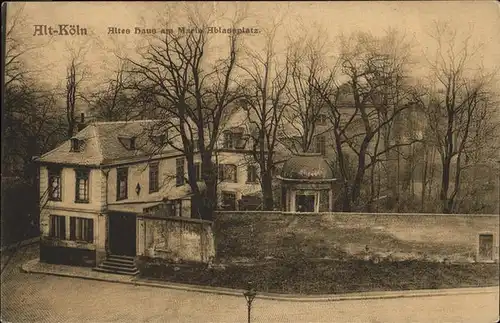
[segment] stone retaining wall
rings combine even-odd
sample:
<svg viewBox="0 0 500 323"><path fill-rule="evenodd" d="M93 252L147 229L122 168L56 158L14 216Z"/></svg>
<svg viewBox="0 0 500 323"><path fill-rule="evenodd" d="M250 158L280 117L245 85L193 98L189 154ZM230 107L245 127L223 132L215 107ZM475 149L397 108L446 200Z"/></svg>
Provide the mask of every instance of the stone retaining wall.
<svg viewBox="0 0 500 323"><path fill-rule="evenodd" d="M158 217L145 215L138 217L138 256L153 258L161 258L169 261L178 262L199 262L206 263L215 256L215 250L212 229L212 222L182 217Z"/></svg>
<svg viewBox="0 0 500 323"><path fill-rule="evenodd" d="M281 258L300 256L300 257L333 259L360 258L399 260L419 259L433 261L467 262L484 261L498 261L499 257L499 219L498 215L466 215L424 214L314 213L255 212L228 212L217 212L214 223L217 257L231 261ZM485 241L482 248L479 243L481 233L485 235L481 239ZM492 249L488 250L490 238L492 241Z"/></svg>

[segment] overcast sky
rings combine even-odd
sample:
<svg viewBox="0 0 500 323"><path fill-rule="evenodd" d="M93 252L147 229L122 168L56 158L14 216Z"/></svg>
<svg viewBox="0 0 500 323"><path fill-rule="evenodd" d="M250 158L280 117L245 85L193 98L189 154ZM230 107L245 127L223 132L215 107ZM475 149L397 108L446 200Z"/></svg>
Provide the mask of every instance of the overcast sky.
<svg viewBox="0 0 500 323"><path fill-rule="evenodd" d="M368 31L379 35L392 26L415 41L415 54L418 58L431 44L427 34L435 21L447 22L460 33L471 33L473 43L484 43L478 59L488 69L494 68L500 61L500 5L494 1L458 1L448 2L434 1L420 2L416 1L398 2L356 2L251 2L247 4L247 18L241 27L254 28L265 28L281 17L283 21L277 34L277 40L305 31L324 30L324 35L333 40L338 34L359 31ZM20 31L26 37L26 41L45 45L35 50L30 60L31 64L46 68L42 77L52 83L64 80L66 63L71 49L85 48L85 62L95 74L94 80L100 79L102 75L97 72L111 68L115 61L112 53L118 50L130 56L135 51L136 43L143 36L134 34L135 26L157 28L158 16L176 18L181 16L180 9L166 7L175 5L164 2L28 2L26 3L9 3L8 17L21 7L27 18ZM74 24L87 29L89 36L47 36L33 35L36 25L56 26L60 24ZM210 16L215 17L213 23L216 26L226 27L227 23L224 17L231 18L234 13L235 3L222 3L212 2L199 6ZM132 31L129 35L108 35L109 27L128 28ZM262 43L262 34L247 35L249 43L257 44ZM178 20L171 24L175 29L184 23ZM240 3L238 9L245 5ZM215 48L215 53L221 49Z"/></svg>

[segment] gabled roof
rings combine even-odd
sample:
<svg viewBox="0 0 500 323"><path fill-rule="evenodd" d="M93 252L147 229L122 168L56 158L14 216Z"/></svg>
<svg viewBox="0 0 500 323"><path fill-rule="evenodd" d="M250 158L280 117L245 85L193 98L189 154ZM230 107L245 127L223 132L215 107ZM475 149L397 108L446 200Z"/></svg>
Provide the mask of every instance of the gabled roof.
<svg viewBox="0 0 500 323"><path fill-rule="evenodd" d="M67 140L53 150L41 156L40 162L52 163L73 164L88 166L94 166L107 165L120 162L132 161L155 155L162 155L169 152L175 152L174 147L167 147L161 148L154 143L154 136L166 133L161 128L161 122L157 120L141 120L137 121L96 122L92 123L79 132L73 137L82 141L80 152L71 152L71 140ZM124 144L123 138L135 138L135 149L131 149Z"/></svg>

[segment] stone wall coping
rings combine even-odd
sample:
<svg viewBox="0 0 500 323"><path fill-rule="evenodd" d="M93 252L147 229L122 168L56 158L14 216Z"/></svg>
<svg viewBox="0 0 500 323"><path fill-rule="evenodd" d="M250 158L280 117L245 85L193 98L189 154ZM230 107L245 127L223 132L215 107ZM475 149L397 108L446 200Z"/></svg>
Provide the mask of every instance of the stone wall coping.
<svg viewBox="0 0 500 323"><path fill-rule="evenodd" d="M500 214L453 214L431 213L373 213L351 212L294 212L272 211L217 211L216 214L231 215L229 214L240 215L244 214L255 215L275 215L298 216L326 216L330 215L335 216L339 215L342 216L351 216L355 215L368 216L429 216L456 217L500 217Z"/></svg>
<svg viewBox="0 0 500 323"><path fill-rule="evenodd" d="M214 222L207 220L199 219L183 217L165 216L158 216L147 214L140 214L136 217L145 219L162 220L170 221L185 222L201 224L210 224L210 225Z"/></svg>

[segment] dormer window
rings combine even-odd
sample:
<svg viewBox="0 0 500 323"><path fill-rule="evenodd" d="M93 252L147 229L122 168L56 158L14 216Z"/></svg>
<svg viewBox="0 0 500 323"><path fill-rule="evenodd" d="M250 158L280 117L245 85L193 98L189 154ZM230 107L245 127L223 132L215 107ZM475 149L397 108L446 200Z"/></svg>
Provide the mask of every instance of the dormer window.
<svg viewBox="0 0 500 323"><path fill-rule="evenodd" d="M71 138L71 151L74 152L79 152L81 148L81 141L79 139L75 138Z"/></svg>
<svg viewBox="0 0 500 323"><path fill-rule="evenodd" d="M155 135L151 136L151 139L154 144L159 146L163 146L165 142L165 135L163 134L159 135Z"/></svg>
<svg viewBox="0 0 500 323"><path fill-rule="evenodd" d="M136 137L118 137L119 140L124 147L128 150L135 150L136 148Z"/></svg>
<svg viewBox="0 0 500 323"><path fill-rule="evenodd" d="M320 114L317 116L316 123L317 125L321 126L325 126L327 123L327 115L325 114Z"/></svg>

